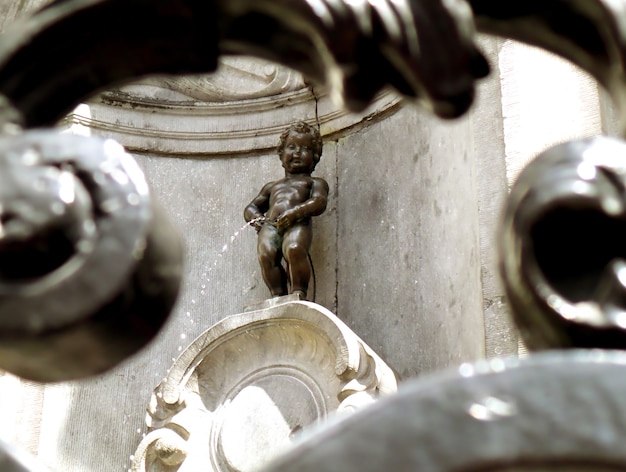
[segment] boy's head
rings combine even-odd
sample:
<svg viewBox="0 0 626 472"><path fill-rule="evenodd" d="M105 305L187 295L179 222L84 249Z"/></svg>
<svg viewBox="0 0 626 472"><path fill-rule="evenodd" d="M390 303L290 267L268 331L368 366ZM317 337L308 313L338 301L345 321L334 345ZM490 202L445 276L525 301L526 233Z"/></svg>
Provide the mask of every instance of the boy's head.
<svg viewBox="0 0 626 472"><path fill-rule="evenodd" d="M285 164L283 160L285 153L285 147L290 136L303 135L309 135L312 148L313 158L313 162L310 170L313 171L313 170L321 158L323 145L321 136L317 128L301 121L292 125L283 132L280 137L280 141L277 150L279 156L283 162L283 166Z"/></svg>

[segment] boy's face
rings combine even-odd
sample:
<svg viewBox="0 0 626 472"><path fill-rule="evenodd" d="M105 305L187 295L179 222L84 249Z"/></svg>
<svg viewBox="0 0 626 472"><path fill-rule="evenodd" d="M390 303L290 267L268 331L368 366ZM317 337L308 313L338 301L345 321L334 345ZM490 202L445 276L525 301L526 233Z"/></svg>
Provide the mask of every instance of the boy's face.
<svg viewBox="0 0 626 472"><path fill-rule="evenodd" d="M305 173L311 174L315 166L314 155L313 137L311 135L294 132L291 132L286 139L281 159L283 166L287 172L294 174Z"/></svg>

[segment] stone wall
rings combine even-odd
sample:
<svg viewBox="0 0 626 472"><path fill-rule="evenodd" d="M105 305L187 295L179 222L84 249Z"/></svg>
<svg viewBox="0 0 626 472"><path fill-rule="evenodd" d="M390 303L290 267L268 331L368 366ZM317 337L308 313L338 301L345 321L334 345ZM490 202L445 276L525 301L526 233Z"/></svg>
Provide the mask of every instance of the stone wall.
<svg viewBox="0 0 626 472"><path fill-rule="evenodd" d="M410 377L482 357L484 341L480 288L480 263L474 154L470 120L466 118L454 123L437 120L408 105L391 118L337 142L338 183L337 288L337 313L404 378Z"/></svg>

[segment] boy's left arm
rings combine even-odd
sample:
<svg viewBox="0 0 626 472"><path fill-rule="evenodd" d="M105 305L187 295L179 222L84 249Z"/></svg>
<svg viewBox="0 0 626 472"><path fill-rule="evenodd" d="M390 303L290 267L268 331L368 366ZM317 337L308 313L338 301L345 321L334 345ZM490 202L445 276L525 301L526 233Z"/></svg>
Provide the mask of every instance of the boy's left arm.
<svg viewBox="0 0 626 472"><path fill-rule="evenodd" d="M310 199L305 202L302 205L305 214L301 218L316 216L320 215L326 210L329 190L329 185L324 179L318 178L313 178L313 182Z"/></svg>

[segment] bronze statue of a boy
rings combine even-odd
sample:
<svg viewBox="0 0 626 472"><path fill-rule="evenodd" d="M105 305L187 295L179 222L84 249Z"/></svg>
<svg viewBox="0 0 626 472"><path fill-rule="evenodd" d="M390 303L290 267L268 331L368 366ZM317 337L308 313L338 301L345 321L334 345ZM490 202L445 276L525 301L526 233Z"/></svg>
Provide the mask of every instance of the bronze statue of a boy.
<svg viewBox="0 0 626 472"><path fill-rule="evenodd" d="M264 280L273 297L294 293L300 294L302 299L306 298L311 272L309 253L312 237L311 217L322 214L326 209L329 186L325 180L311 176L322 154L322 140L318 130L304 122L297 122L282 133L277 150L286 174L283 179L267 183L260 192L244 210L244 218L258 230L258 256ZM283 268L282 258L286 261L287 271Z"/></svg>

